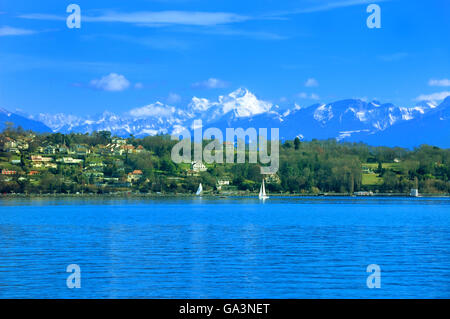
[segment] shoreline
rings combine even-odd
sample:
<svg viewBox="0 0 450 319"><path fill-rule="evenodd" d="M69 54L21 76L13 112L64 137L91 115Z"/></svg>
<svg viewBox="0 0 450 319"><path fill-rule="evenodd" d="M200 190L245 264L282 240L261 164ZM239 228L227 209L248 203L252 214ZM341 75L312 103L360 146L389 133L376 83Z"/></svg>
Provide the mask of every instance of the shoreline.
<svg viewBox="0 0 450 319"><path fill-rule="evenodd" d="M180 193L129 193L96 194L0 194L0 199L17 198L25 198L29 199L38 198L91 198L95 199L110 198L133 198L137 199L154 198L249 198L258 197L258 193L247 193L225 194L205 194L199 197L194 194ZM290 197L294 198L309 197L325 198L328 197L359 198L394 197L415 198L450 198L450 194L422 194L418 197L414 197L404 193L381 193L370 195L356 195L341 193L325 193L321 194L267 194L272 198L283 198Z"/></svg>

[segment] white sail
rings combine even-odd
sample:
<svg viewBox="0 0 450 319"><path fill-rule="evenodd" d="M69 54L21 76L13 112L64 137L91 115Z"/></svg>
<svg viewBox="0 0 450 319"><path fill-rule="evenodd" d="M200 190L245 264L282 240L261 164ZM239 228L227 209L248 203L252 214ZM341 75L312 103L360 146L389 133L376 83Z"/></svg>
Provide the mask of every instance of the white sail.
<svg viewBox="0 0 450 319"><path fill-rule="evenodd" d="M196 193L197 196L201 195L201 194L203 190L202 184L200 182L198 189Z"/></svg>
<svg viewBox="0 0 450 319"><path fill-rule="evenodd" d="M270 197L266 195L265 187L265 183L263 178L262 183L260 189L259 195L259 199L267 199Z"/></svg>
<svg viewBox="0 0 450 319"><path fill-rule="evenodd" d="M265 184L265 182L263 178L262 185L262 194L265 198L266 197Z"/></svg>

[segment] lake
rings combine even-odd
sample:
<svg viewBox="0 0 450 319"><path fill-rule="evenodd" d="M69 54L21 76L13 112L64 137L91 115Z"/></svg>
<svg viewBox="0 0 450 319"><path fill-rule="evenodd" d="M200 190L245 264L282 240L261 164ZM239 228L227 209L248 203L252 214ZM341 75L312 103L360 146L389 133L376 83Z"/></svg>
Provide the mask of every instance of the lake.
<svg viewBox="0 0 450 319"><path fill-rule="evenodd" d="M85 198L25 199L0 199L0 298L450 298L450 198L373 198L330 197L274 198L264 202L251 198L89 199ZM67 277L66 266L77 263L81 270L81 289L69 289L66 284ZM381 288L367 288L367 265L377 264L381 270Z"/></svg>

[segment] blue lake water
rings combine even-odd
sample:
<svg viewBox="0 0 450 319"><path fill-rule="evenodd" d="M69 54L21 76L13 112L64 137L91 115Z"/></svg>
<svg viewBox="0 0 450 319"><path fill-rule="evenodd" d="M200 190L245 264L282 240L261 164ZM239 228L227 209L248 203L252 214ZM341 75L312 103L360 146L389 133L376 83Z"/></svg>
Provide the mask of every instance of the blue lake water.
<svg viewBox="0 0 450 319"><path fill-rule="evenodd" d="M187 199L49 199L35 200L0 199L0 298L450 298L450 198L272 198L263 203L251 198L210 199L204 198ZM81 289L69 289L66 285L68 264L78 264L81 269ZM381 288L369 289L365 283L369 274L365 270L372 263L381 267Z"/></svg>

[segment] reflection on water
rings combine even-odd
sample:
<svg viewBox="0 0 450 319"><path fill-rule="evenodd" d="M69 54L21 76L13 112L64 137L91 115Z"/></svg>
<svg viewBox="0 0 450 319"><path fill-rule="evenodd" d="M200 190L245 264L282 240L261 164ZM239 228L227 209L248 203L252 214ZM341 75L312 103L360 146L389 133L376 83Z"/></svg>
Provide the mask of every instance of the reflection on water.
<svg viewBox="0 0 450 319"><path fill-rule="evenodd" d="M450 200L421 198L312 198L273 198L263 203L251 198L210 199L206 198L145 200L129 199L82 199L24 200L12 199L0 201L0 297L61 298L340 298L450 298ZM77 264L81 266L82 289L67 289L65 268L70 264ZM366 285L366 267L370 264L377 264L381 266L382 284L380 289L368 289Z"/></svg>

